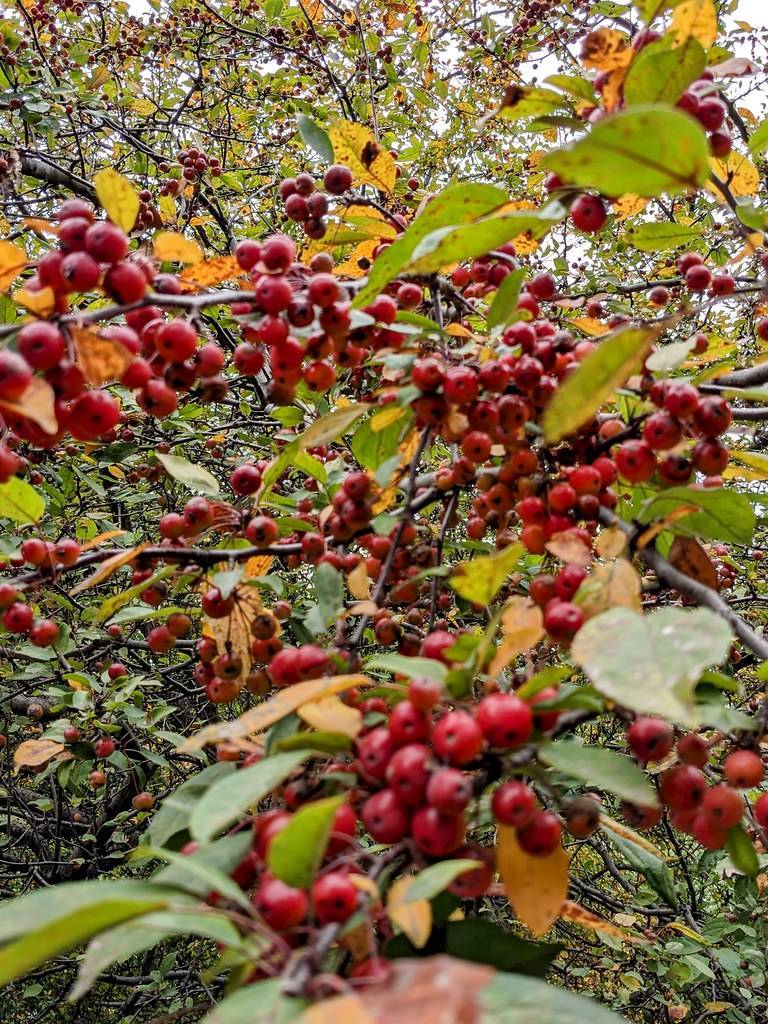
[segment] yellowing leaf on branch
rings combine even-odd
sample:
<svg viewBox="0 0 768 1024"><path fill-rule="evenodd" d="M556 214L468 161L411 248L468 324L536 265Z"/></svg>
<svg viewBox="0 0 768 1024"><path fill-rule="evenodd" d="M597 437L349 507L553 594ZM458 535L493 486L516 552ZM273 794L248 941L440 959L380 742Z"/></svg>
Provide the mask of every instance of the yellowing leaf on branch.
<svg viewBox="0 0 768 1024"><path fill-rule="evenodd" d="M155 257L161 261L169 261L190 264L199 264L203 258L203 250L197 242L178 233L166 231L160 231L155 236L153 241Z"/></svg>
<svg viewBox="0 0 768 1024"><path fill-rule="evenodd" d="M89 327L73 328L71 332L76 352L78 364L88 384L98 386L121 379L125 371L134 361L135 355L117 340L103 337L94 329Z"/></svg>
<svg viewBox="0 0 768 1024"><path fill-rule="evenodd" d="M591 564L592 558L592 553L582 540L568 531L554 534L551 540L545 545L548 552L566 564L573 564L585 567Z"/></svg>
<svg viewBox="0 0 768 1024"><path fill-rule="evenodd" d="M583 39L580 57L582 63L586 67L594 70L607 71L628 66L632 58L632 51L629 44L629 38L627 34L613 29L602 28L588 33Z"/></svg>
<svg viewBox="0 0 768 1024"><path fill-rule="evenodd" d="M380 244L378 238L363 240L347 255L346 259L336 266L334 272L339 276L355 278L360 277L367 273L365 262L372 262L373 254Z"/></svg>
<svg viewBox="0 0 768 1024"><path fill-rule="evenodd" d="M387 913L392 923L398 926L407 937L413 946L419 949L426 945L432 930L432 912L429 900L423 899L407 900L408 892L415 880L415 876L406 876L398 879L389 887L387 898Z"/></svg>
<svg viewBox="0 0 768 1024"><path fill-rule="evenodd" d="M759 172L748 156L732 150L724 159L710 158L710 165L715 175L727 184L734 196L748 196L757 194L760 184L760 176ZM716 184L711 182L706 185L721 201L725 201Z"/></svg>
<svg viewBox="0 0 768 1024"><path fill-rule="evenodd" d="M229 280L236 280L245 276L245 272L239 265L234 256L223 256L195 263L187 267L179 274L179 278L186 284L203 288L217 285Z"/></svg>
<svg viewBox="0 0 768 1024"><path fill-rule="evenodd" d="M219 652L227 651L241 659L242 665L241 677L249 672L252 661L251 654L251 625L256 616L264 610L259 592L256 588L246 585L236 587L233 592L235 603L230 615L219 618L212 618L204 615L202 621L202 633L216 641Z"/></svg>
<svg viewBox="0 0 768 1024"><path fill-rule="evenodd" d="M23 249L11 242L3 240L0 243L0 291L6 291L19 274L23 271L27 263L27 256Z"/></svg>
<svg viewBox="0 0 768 1024"><path fill-rule="evenodd" d="M244 575L245 578L254 578L266 575L274 562L274 556L270 555L256 555L249 559L245 564Z"/></svg>
<svg viewBox="0 0 768 1024"><path fill-rule="evenodd" d="M358 600L367 600L370 596L370 581L365 560L361 559L355 567L347 576L347 584L351 596Z"/></svg>
<svg viewBox="0 0 768 1024"><path fill-rule="evenodd" d="M713 0L684 0L675 7L670 27L670 32L675 38L677 46L681 46L692 38L698 41L705 49L711 47L717 37L717 13Z"/></svg>
<svg viewBox="0 0 768 1024"><path fill-rule="evenodd" d="M344 120L340 120L333 123L327 131L333 147L334 161L349 166L355 181L371 185L384 192L392 193L396 177L396 169L394 160L388 151L378 143L371 132L364 125Z"/></svg>
<svg viewBox="0 0 768 1024"><path fill-rule="evenodd" d="M130 181L113 169L107 168L95 174L94 184L99 202L112 222L126 232L130 232L134 226L139 211L140 203L138 194Z"/></svg>
<svg viewBox="0 0 768 1024"><path fill-rule="evenodd" d="M496 860L506 894L518 918L537 936L543 935L558 918L567 895L569 859L565 850L560 845L546 857L530 856L519 846L515 829L508 826L499 826L497 833L497 845Z"/></svg>
<svg viewBox="0 0 768 1024"><path fill-rule="evenodd" d="M347 675L314 679L298 683L279 691L272 697L230 722L217 722L204 728L187 739L179 749L188 750L202 749L206 745L229 740L238 740L263 731L306 704L342 692L347 689L373 686L373 680L362 674Z"/></svg>
<svg viewBox="0 0 768 1024"><path fill-rule="evenodd" d="M648 199L631 193L627 193L613 202L612 207L613 213L617 222L623 221L642 212L648 204Z"/></svg>
<svg viewBox="0 0 768 1024"><path fill-rule="evenodd" d="M628 932L609 921L600 917L576 902L566 900L561 909L560 917L573 923L589 929L595 931L610 935L624 941L638 942L643 943L649 941L637 933Z"/></svg>
<svg viewBox="0 0 768 1024"><path fill-rule="evenodd" d="M502 641L496 652L489 669L490 674L495 675L513 661L518 655L526 652L535 646L544 635L542 609L526 597L517 594L507 602L501 617Z"/></svg>
<svg viewBox="0 0 768 1024"><path fill-rule="evenodd" d="M374 1018L369 1014L364 1004L358 996L351 994L338 996L318 1002L305 1011L298 1020L296 1024L352 1024L375 1024Z"/></svg>
<svg viewBox="0 0 768 1024"><path fill-rule="evenodd" d="M358 737L363 725L362 714L360 710L345 703L336 695L331 695L320 700L308 703L298 709L298 715L311 727L320 731L342 733L352 738Z"/></svg>
<svg viewBox="0 0 768 1024"><path fill-rule="evenodd" d="M569 324L576 327L585 334L591 337L599 337L610 332L611 328L605 323L594 318L585 316L575 318L569 321Z"/></svg>
<svg viewBox="0 0 768 1024"><path fill-rule="evenodd" d="M147 541L135 547L124 550L104 561L92 575L79 583L69 591L69 596L75 596L103 582L113 575L120 568L134 561L139 554L150 545Z"/></svg>
<svg viewBox="0 0 768 1024"><path fill-rule="evenodd" d="M641 613L641 595L642 583L639 573L627 559L618 559L614 561L596 565L583 582L574 598L575 602L582 608L585 618L591 618L615 606L622 606Z"/></svg>
<svg viewBox="0 0 768 1024"><path fill-rule="evenodd" d="M47 286L38 290L33 290L25 286L11 295L13 301L28 311L40 317L46 318L52 315L56 308L56 298L53 289Z"/></svg>

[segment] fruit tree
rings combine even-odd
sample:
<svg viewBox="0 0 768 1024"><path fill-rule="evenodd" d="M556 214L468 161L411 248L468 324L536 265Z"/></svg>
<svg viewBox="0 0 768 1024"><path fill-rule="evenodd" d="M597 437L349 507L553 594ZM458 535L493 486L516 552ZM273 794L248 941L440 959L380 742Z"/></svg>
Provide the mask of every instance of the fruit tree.
<svg viewBox="0 0 768 1024"><path fill-rule="evenodd" d="M526 0L513 4L474 0L20 0L0 6L0 762L2 769L0 977L10 1024L334 1023L548 1024L767 1020L768 785L768 580L762 563L768 523L768 31L750 0Z"/></svg>

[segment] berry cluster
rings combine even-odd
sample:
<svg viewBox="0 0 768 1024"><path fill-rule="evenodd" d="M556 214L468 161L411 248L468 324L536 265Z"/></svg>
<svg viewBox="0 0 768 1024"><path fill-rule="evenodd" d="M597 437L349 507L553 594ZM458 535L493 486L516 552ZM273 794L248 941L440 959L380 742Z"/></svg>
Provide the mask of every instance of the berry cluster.
<svg viewBox="0 0 768 1024"><path fill-rule="evenodd" d="M279 194L284 203L285 214L291 220L301 224L305 235L313 240L323 238L327 228L326 215L329 209L328 196L322 191L317 189L315 179L309 173L300 173L294 178L287 178L281 181L279 187ZM352 185L352 174L348 167L341 165L333 165L325 173L323 184L330 195L339 196L347 192Z"/></svg>

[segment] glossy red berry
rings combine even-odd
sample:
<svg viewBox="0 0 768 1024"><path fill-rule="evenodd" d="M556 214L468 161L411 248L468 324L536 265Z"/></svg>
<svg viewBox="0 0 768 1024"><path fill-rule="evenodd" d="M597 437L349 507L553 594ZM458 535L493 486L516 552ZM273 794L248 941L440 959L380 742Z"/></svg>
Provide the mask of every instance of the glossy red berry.
<svg viewBox="0 0 768 1024"><path fill-rule="evenodd" d="M479 754L484 745L483 734L479 725L468 712L457 710L445 714L435 726L432 736L432 743L436 754L454 765L460 766L469 763Z"/></svg>
<svg viewBox="0 0 768 1024"><path fill-rule="evenodd" d="M317 921L321 924L325 924L333 922L340 923L345 921L356 911L359 900L359 891L346 872L334 871L321 876L313 883L311 892L312 904Z"/></svg>
<svg viewBox="0 0 768 1024"><path fill-rule="evenodd" d="M268 926L277 931L283 931L299 925L306 917L309 905L306 893L302 890L287 885L279 879L268 875L262 881L255 898L256 908Z"/></svg>
<svg viewBox="0 0 768 1024"><path fill-rule="evenodd" d="M728 755L723 764L723 770L724 776L729 785L739 789L749 789L760 784L764 775L764 770L761 758L757 753L749 750L737 750Z"/></svg>
<svg viewBox="0 0 768 1024"><path fill-rule="evenodd" d="M522 745L529 739L533 731L533 714L528 704L512 693L499 693L490 695L482 699L478 707L476 721L482 732L485 739L491 747L506 749Z"/></svg>
<svg viewBox="0 0 768 1024"><path fill-rule="evenodd" d="M384 789L370 797L363 805L361 812L361 818L366 829L376 842L390 844L396 843L405 837L408 833L410 825L410 816L393 791Z"/></svg>
<svg viewBox="0 0 768 1024"><path fill-rule="evenodd" d="M537 807L537 800L533 789L523 782L512 780L501 784L494 792L492 799L491 808L494 818L501 824L517 828L526 824L532 819Z"/></svg>
<svg viewBox="0 0 768 1024"><path fill-rule="evenodd" d="M644 716L639 716L630 726L627 733L627 738L631 749L636 758L642 762L662 760L674 747L674 730L672 726L661 719Z"/></svg>
<svg viewBox="0 0 768 1024"><path fill-rule="evenodd" d="M532 856L544 857L549 855L561 844L562 836L562 827L558 818L554 813L547 811L537 811L529 821L518 829L517 840L522 850Z"/></svg>
<svg viewBox="0 0 768 1024"><path fill-rule="evenodd" d="M583 194L574 201L570 210L570 218L576 228L586 233L594 233L600 231L607 221L607 213L604 203L599 197L588 194Z"/></svg>

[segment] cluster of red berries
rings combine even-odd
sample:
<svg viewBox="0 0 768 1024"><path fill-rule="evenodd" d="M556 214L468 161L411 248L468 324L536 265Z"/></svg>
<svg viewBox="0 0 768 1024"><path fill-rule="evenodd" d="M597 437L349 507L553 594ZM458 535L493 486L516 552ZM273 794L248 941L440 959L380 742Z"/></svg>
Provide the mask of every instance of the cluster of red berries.
<svg viewBox="0 0 768 1024"><path fill-rule="evenodd" d="M676 762L661 775L660 795L669 812L669 823L679 830L693 835L702 846L711 850L724 848L729 830L739 823L748 808L741 791L750 790L762 782L765 772L760 754L754 750L742 749L734 750L725 757L722 766L723 781L710 785L703 770L710 760L710 747L700 734L691 733L681 737L676 744ZM675 731L669 723L657 718L642 716L635 719L626 735L632 753L643 763L664 760L675 748ZM625 818L635 827L650 828L661 820L663 808L645 808L624 804ZM763 794L752 808L759 825L764 826L768 818L768 794Z"/></svg>
<svg viewBox="0 0 768 1024"><path fill-rule="evenodd" d="M328 195L317 188L315 180L310 174L303 172L292 178L283 179L279 186L279 194L284 203L284 212L289 219L302 225L305 235L313 240L323 238L327 228L326 216L329 210ZM327 170L324 179L324 186L329 194L339 196L348 191L352 183L352 173L345 165L334 165Z"/></svg>
<svg viewBox="0 0 768 1024"><path fill-rule="evenodd" d="M180 192L185 182L190 184L198 181L208 172L212 178L220 177L223 171L219 158L210 155L196 146L192 146L185 150L179 151L176 157L177 162L182 168L182 179L170 177L163 182L160 189L160 195L175 196ZM165 174L171 172L171 164L167 161L163 161L158 166L159 172Z"/></svg>
<svg viewBox="0 0 768 1024"><path fill-rule="evenodd" d="M451 282L468 299L481 298L495 291L506 277L520 266L515 259L516 250L512 241L502 244L494 253L475 259L469 267L462 265L455 267L451 273Z"/></svg>
<svg viewBox="0 0 768 1024"><path fill-rule="evenodd" d="M695 252L689 252L682 255L677 261L677 268L684 280L685 284L694 293L708 292L712 296L726 296L734 293L736 286L736 280L732 275L725 273L712 273L706 264L705 259ZM649 300L653 305L662 306L668 302L670 297L670 290L662 285L656 285L649 293Z"/></svg>

